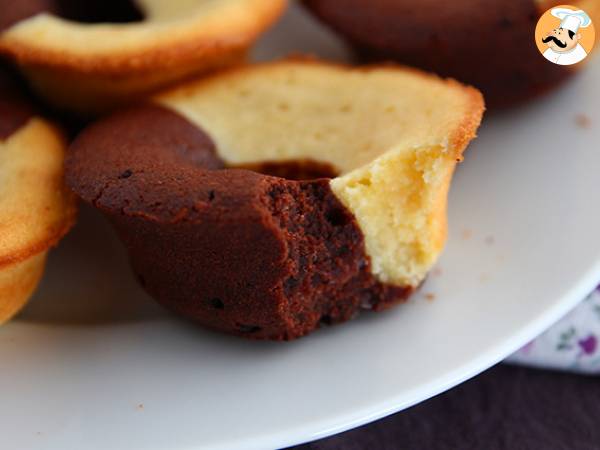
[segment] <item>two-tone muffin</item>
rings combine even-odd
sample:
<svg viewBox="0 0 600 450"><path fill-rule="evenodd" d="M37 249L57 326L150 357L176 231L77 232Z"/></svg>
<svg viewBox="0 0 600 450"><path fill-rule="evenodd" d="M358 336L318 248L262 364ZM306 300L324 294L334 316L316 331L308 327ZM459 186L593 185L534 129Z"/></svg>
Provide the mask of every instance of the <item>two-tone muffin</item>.
<svg viewBox="0 0 600 450"><path fill-rule="evenodd" d="M89 126L72 144L67 161L67 181L72 190L109 217L129 252L133 269L144 288L167 308L209 327L252 338L291 339L305 335L323 323L343 322L362 310L380 310L405 299L421 283L442 249L446 238L446 201L453 170L479 125L483 110L482 96L475 89L411 69L396 67L351 68L309 61L285 61L236 69L182 86L155 98L153 102L118 113Z"/></svg>

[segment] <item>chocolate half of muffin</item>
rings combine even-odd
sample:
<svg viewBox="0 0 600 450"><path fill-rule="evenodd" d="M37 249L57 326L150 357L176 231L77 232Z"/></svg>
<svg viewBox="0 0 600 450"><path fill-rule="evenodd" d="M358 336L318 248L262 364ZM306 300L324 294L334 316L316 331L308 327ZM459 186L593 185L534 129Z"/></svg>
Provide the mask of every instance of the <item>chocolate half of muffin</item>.
<svg viewBox="0 0 600 450"><path fill-rule="evenodd" d="M345 38L365 61L392 60L422 68L469 83L482 90L489 106L507 106L529 99L554 87L574 73L581 65L565 67L552 64L539 54L535 41L536 24L543 13L552 6L560 5L560 1L523 0L519 1L489 0L461 0L446 2L435 0L423 0L416 2L405 0L302 0L308 9L324 23ZM580 6L596 17L600 15L600 1L576 1L572 4Z"/></svg>

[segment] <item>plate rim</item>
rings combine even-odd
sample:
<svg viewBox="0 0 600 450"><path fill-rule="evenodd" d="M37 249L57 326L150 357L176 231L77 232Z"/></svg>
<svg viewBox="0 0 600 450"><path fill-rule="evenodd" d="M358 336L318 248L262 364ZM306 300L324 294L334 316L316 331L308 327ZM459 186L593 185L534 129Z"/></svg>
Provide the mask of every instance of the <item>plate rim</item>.
<svg viewBox="0 0 600 450"><path fill-rule="evenodd" d="M597 287L600 279L600 259L598 259L587 272L577 279L563 296L554 301L552 306L521 329L491 348L485 353L456 368L440 378L419 387L419 391L429 391L424 395L411 395L412 399L402 401L398 398L406 395L394 395L387 401L375 403L368 407L364 407L342 416L337 415L329 419L299 426L294 429L275 433L266 433L245 439L243 448L249 449L274 448L285 448L315 441L348 431L384 418L426 401L451 389L475 377L503 360L545 331L569 312ZM241 442L230 442L219 445L211 445L211 449L222 450L238 448ZM190 447L191 450L203 447Z"/></svg>

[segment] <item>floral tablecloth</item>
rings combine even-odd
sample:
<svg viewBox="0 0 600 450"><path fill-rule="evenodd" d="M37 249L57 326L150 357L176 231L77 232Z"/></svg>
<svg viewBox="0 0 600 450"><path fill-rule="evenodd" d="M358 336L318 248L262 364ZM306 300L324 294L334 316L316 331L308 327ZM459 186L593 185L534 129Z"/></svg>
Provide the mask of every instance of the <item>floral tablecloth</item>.
<svg viewBox="0 0 600 450"><path fill-rule="evenodd" d="M592 374L600 374L600 285L584 301L557 323L537 338L526 345L506 360L507 362L545 368L550 368L574 371Z"/></svg>

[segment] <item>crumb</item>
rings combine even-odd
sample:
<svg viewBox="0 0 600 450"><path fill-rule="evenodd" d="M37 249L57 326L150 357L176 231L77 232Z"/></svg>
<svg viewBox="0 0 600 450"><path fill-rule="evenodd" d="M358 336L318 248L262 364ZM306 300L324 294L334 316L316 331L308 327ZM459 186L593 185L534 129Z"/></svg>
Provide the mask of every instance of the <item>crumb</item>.
<svg viewBox="0 0 600 450"><path fill-rule="evenodd" d="M483 283L488 281L490 278L489 274L485 273L481 273L479 276L479 281Z"/></svg>
<svg viewBox="0 0 600 450"><path fill-rule="evenodd" d="M485 237L484 242L488 245L493 245L495 242L495 240L494 236L490 235L489 235Z"/></svg>
<svg viewBox="0 0 600 450"><path fill-rule="evenodd" d="M137 406L137 409L140 410L144 409L144 405L143 403L139 403Z"/></svg>
<svg viewBox="0 0 600 450"><path fill-rule="evenodd" d="M431 302L431 301L435 300L435 294L431 293L427 293L426 292L425 297L426 300Z"/></svg>
<svg viewBox="0 0 600 450"><path fill-rule="evenodd" d="M575 116L575 121L576 125L580 128L584 128L585 129L590 128L591 124L591 119L587 115L580 113Z"/></svg>
<svg viewBox="0 0 600 450"><path fill-rule="evenodd" d="M40 431L36 431L36 435L39 435L37 436L42 435L42 432Z"/></svg>
<svg viewBox="0 0 600 450"><path fill-rule="evenodd" d="M440 267L435 267L432 272L433 275L437 277L441 276L442 274L442 268Z"/></svg>
<svg viewBox="0 0 600 450"><path fill-rule="evenodd" d="M462 238L465 240L467 240L471 238L473 233L472 230L468 229L463 229L462 232Z"/></svg>

